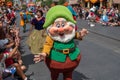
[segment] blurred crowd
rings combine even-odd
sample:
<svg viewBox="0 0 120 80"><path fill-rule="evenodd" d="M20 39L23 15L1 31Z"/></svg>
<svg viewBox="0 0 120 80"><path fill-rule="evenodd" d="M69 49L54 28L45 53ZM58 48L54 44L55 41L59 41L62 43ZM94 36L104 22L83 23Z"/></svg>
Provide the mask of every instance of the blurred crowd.
<svg viewBox="0 0 120 80"><path fill-rule="evenodd" d="M107 8L105 6L101 7L94 6L91 8L90 9L79 6L73 6L73 9L76 11L78 19L83 19L91 21L89 22L93 21L91 22L101 23L102 25L115 26L120 26L120 13L117 7L113 7Z"/></svg>
<svg viewBox="0 0 120 80"><path fill-rule="evenodd" d="M0 8L0 80L12 80L16 79L21 80L28 80L28 76L27 78L25 74L26 68L26 67L23 62L21 57L20 44L21 39L20 34L20 30L21 28L19 27L23 27L23 32L26 32L26 25L27 23L31 23L32 19L37 18L38 18L38 17L41 13L42 10L43 14L40 18L43 16L45 17L46 13L48 10L49 9L48 6L42 7L38 6L34 7L28 7L27 9L23 9L19 10L20 13L20 22L17 22L16 21L18 17L17 15L18 11L18 10L15 9L17 8L11 7L3 6L1 7ZM17 26L16 23L18 24L20 23L20 26ZM22 25L21 22L21 21L23 21Z"/></svg>
<svg viewBox="0 0 120 80"><path fill-rule="evenodd" d="M4 7L0 7L0 20L2 20L3 24L5 27L8 26L14 26L15 24L16 17L16 13L14 8L9 8L2 6Z"/></svg>
<svg viewBox="0 0 120 80"><path fill-rule="evenodd" d="M14 78L15 73L17 75L22 79L19 80L27 80L27 78L25 74L24 75L24 71L26 70L26 68L23 64L22 57L21 59L20 45L20 41L21 39L19 33L20 31L19 27L16 26L16 10L15 12L14 8L1 7L0 10L0 80L13 80Z"/></svg>
<svg viewBox="0 0 120 80"><path fill-rule="evenodd" d="M17 79L22 80L28 80L28 79L25 74L26 67L23 63L21 56L22 52L21 54L20 47L20 40L21 42L20 31L21 27L23 27L23 32L26 32L26 25L27 23L31 23L32 19L37 18L38 16L37 14L36 16L36 11L38 15L39 12L37 11L42 11L43 13L42 17L43 15L45 18L45 15L49 8L47 7L49 6L46 6L42 7L38 6L32 7L34 6L28 7L25 9L23 9L19 10L20 14L20 22L18 22L17 23L18 24L20 23L20 28L19 26L16 25L16 19L17 21L18 15L17 17L18 9L17 11L15 7L10 7L4 6L0 7L0 80L12 80L16 79L17 76ZM22 20L23 21L22 25L21 22Z"/></svg>

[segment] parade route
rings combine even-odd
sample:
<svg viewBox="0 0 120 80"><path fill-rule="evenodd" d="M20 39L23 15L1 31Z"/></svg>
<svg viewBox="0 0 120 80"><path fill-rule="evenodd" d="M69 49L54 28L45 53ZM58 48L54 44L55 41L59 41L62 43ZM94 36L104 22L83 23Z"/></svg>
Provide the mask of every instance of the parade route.
<svg viewBox="0 0 120 80"><path fill-rule="evenodd" d="M120 80L120 68L119 70L120 64L120 1L110 0L0 0L0 80Z"/></svg>
<svg viewBox="0 0 120 80"><path fill-rule="evenodd" d="M118 80L120 79L119 74L120 76L120 71L119 67L120 63L120 52L119 47L120 49L120 44L119 40L116 40L108 38L104 36L103 36L93 33L90 32L83 40L84 41L75 41L78 47L80 48L82 56L82 59L79 66L78 66L74 72L73 76L73 80ZM27 67L26 75L29 76L31 80L50 80L50 73L43 61L42 62L35 64L33 61L33 56L29 50L29 49L25 42L26 42L27 36L28 38L30 24L27 24L27 29L28 29L26 33L22 33L22 31L21 31L21 35L22 39L21 44L22 58L24 62L24 63ZM78 24L88 27L86 22L83 21L85 20L78 20ZM114 31L115 29L119 31L120 29L120 27L104 27L104 28L109 29L113 28ZM101 32L102 34L107 35L109 36L107 32ZM112 37L117 37L117 39L120 39L120 37L117 36L119 35L115 35ZM62 75L60 75L59 80L62 80ZM98 24L100 29L100 26L101 28L102 31L103 27ZM97 29L93 31L96 31L97 33ZM78 27L81 28L81 27L82 26ZM97 28L96 25L95 28ZM22 30L22 28L20 29Z"/></svg>

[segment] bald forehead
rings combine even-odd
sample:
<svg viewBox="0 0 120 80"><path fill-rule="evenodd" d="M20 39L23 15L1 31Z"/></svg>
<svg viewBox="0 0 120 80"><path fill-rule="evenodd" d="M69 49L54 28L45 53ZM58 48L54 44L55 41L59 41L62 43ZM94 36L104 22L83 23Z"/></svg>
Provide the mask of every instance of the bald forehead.
<svg viewBox="0 0 120 80"><path fill-rule="evenodd" d="M54 21L57 22L62 21L66 21L66 19L62 18L58 18Z"/></svg>

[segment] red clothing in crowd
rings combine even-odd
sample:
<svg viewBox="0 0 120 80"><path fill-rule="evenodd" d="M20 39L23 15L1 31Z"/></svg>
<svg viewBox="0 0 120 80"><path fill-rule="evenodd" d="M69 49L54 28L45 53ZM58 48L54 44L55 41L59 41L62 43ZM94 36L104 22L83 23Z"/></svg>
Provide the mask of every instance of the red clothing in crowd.
<svg viewBox="0 0 120 80"><path fill-rule="evenodd" d="M7 67L11 66L14 62L12 58L9 58L5 60L6 67ZM6 51L4 54L10 53Z"/></svg>
<svg viewBox="0 0 120 80"><path fill-rule="evenodd" d="M9 12L7 15L7 19L10 20L11 18L11 14Z"/></svg>

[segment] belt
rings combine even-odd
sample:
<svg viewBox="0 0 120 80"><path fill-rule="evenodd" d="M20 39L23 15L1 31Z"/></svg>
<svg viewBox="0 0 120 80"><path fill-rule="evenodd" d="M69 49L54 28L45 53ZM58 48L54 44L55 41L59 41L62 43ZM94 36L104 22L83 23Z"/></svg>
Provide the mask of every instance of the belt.
<svg viewBox="0 0 120 80"><path fill-rule="evenodd" d="M67 49L60 50L53 47L52 49L58 52L66 54L73 53L71 52L75 51L76 45L75 47Z"/></svg>

